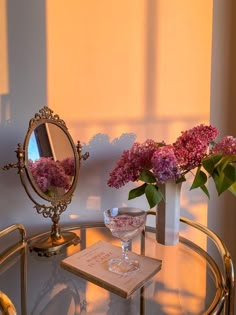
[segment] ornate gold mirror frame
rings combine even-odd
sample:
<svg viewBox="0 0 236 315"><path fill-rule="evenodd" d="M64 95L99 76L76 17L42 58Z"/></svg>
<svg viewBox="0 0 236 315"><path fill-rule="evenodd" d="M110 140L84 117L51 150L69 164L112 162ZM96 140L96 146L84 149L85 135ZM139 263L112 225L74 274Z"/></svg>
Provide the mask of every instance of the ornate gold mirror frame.
<svg viewBox="0 0 236 315"><path fill-rule="evenodd" d="M35 205L37 212L46 218L50 218L52 222L51 232L49 236L45 236L30 243L30 250L35 251L40 255L49 256L56 254L63 248L72 244L76 244L80 241L78 236L74 232L61 231L59 223L61 214L66 210L69 203L71 203L72 196L76 188L79 174L81 158L84 160L88 158L88 153L81 154L82 147L79 140L76 147L74 144L64 121L49 108L45 106L30 120L28 129L23 146L19 143L16 152L18 162L8 164L2 167L3 171L12 168L18 168L18 173L20 176L21 182L28 196ZM39 197L44 200L43 204L35 199Z"/></svg>

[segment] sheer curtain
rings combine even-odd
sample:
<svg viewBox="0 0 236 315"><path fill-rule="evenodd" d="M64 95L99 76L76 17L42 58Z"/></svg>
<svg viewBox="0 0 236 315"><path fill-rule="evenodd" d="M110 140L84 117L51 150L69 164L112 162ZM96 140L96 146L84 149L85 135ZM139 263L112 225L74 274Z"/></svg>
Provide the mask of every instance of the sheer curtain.
<svg viewBox="0 0 236 315"><path fill-rule="evenodd" d="M211 93L211 111L210 115L211 123L218 127L221 136L228 135L236 136L236 125L235 121L236 115L236 31L236 4L234 0L225 1L215 0L213 10L213 32L212 55ZM236 198L229 193L226 193L219 198L216 194L212 186L211 198L209 202L208 222L210 227L224 240L232 256L234 264L236 264L236 249L235 245L236 239L235 227L236 217Z"/></svg>

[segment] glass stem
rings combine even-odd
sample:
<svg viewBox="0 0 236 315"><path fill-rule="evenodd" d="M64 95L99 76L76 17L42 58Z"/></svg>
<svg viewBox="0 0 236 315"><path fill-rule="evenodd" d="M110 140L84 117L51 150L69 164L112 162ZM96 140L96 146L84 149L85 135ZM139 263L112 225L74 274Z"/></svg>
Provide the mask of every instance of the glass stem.
<svg viewBox="0 0 236 315"><path fill-rule="evenodd" d="M129 259L128 256L128 251L130 247L130 243L129 239L128 241L123 241L122 239L121 243L122 247L122 258L123 260L127 260Z"/></svg>

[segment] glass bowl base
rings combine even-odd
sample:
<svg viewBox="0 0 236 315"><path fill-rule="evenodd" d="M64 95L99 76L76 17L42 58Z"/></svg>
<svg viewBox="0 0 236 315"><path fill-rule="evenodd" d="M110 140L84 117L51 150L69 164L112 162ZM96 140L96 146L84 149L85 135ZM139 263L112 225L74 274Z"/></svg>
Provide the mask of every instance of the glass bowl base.
<svg viewBox="0 0 236 315"><path fill-rule="evenodd" d="M122 275L127 275L131 273L133 273L139 270L140 268L139 262L136 260L130 260L132 259L125 260L117 258L118 259L111 259L109 262L109 271Z"/></svg>

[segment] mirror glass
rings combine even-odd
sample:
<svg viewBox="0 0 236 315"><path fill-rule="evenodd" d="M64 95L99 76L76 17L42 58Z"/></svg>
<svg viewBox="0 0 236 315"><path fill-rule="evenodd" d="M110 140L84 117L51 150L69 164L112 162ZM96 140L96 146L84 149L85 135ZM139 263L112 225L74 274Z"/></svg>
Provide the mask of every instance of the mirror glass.
<svg viewBox="0 0 236 315"><path fill-rule="evenodd" d="M28 140L25 146L26 150L26 168L30 181L35 189L44 199L53 198L58 198L66 194L70 189L73 183L75 174L75 157L72 144L68 135L60 126L51 122L45 122L33 129L28 138Z"/></svg>

